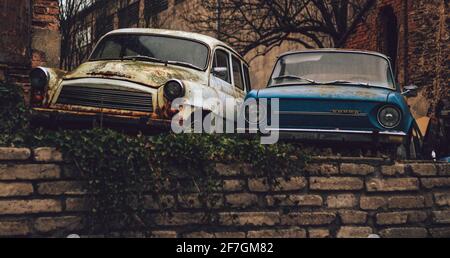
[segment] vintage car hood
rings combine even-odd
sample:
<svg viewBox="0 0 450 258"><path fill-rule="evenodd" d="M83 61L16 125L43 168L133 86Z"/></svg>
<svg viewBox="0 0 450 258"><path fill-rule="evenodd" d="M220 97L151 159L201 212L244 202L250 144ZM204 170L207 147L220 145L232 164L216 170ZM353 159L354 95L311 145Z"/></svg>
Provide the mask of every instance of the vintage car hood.
<svg viewBox="0 0 450 258"><path fill-rule="evenodd" d="M346 86L338 85L340 86L332 85L302 85L296 86L290 86L272 87L260 90L257 97L260 98L286 98L293 99L291 98L308 99L327 99L340 100L363 101L386 102L390 93L394 92L393 90L380 88L370 87Z"/></svg>
<svg viewBox="0 0 450 258"><path fill-rule="evenodd" d="M203 84L207 84L207 76L205 76L205 72L179 66L145 62L129 60L119 61L109 61L96 61L84 63L74 70L63 77L63 80L67 80L85 78L103 78L124 80L146 85L153 87L159 87L165 84L168 80L173 79L192 81Z"/></svg>

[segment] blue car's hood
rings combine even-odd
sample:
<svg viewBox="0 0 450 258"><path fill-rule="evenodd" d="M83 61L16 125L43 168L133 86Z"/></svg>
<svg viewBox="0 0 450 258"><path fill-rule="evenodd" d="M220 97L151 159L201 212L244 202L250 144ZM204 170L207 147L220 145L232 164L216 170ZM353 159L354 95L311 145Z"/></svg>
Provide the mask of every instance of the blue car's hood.
<svg viewBox="0 0 450 258"><path fill-rule="evenodd" d="M258 90L258 98L283 98L318 99L329 99L340 100L363 101L386 102L389 95L395 91L388 89L371 87L367 87L334 85L293 85L291 86L279 86Z"/></svg>

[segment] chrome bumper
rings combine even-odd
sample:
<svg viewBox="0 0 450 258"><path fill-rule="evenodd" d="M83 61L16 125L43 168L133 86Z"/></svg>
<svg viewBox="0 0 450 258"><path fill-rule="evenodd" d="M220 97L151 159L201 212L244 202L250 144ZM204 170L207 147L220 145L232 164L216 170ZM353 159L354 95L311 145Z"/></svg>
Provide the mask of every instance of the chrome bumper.
<svg viewBox="0 0 450 258"><path fill-rule="evenodd" d="M281 139L308 140L312 141L355 142L375 142L395 144L402 144L407 136L407 134L403 132L399 131L370 131L348 130L341 130L337 129L333 130L321 129L275 129L271 128L266 130L270 132L278 132Z"/></svg>

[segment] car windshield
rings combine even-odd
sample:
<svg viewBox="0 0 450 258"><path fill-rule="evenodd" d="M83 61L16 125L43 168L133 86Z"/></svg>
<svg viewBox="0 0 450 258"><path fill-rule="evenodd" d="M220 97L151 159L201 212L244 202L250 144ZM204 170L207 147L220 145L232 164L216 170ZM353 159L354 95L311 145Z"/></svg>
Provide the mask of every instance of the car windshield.
<svg viewBox="0 0 450 258"><path fill-rule="evenodd" d="M209 51L207 46L201 43L189 40L166 36L146 35L120 34L106 36L98 45L94 51L90 59L91 61L102 60L110 60L137 59L150 62L168 62L175 65L187 66L192 68L205 69L207 65Z"/></svg>
<svg viewBox="0 0 450 258"><path fill-rule="evenodd" d="M297 84L324 84L347 85L361 85L378 87L395 88L391 74L388 61L381 57L375 55L358 53L328 52L313 52L309 53L303 53L291 54L281 57L277 63L269 83L269 87L272 86Z"/></svg>

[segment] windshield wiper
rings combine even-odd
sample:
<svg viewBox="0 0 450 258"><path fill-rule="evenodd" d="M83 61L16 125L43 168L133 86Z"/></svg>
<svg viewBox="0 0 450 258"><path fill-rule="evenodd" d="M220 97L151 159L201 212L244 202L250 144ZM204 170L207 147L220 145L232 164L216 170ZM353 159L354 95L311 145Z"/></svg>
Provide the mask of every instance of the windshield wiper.
<svg viewBox="0 0 450 258"><path fill-rule="evenodd" d="M282 75L284 76L280 76L273 78L273 80L277 80L276 81L284 79L294 79L299 80L306 81L312 84L317 84L317 82L311 79L306 78L298 76L292 75Z"/></svg>
<svg viewBox="0 0 450 258"><path fill-rule="evenodd" d="M168 62L161 59L153 57L141 55L136 55L134 56L123 56L122 59L125 60L140 60L156 62L162 63L166 63Z"/></svg>
<svg viewBox="0 0 450 258"><path fill-rule="evenodd" d="M189 63L180 61L174 61L170 60L168 61L167 62L167 63L175 65L185 66L191 68L199 70L201 70L203 69L199 67Z"/></svg>

